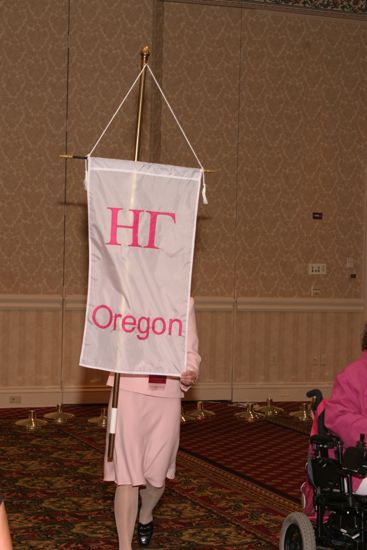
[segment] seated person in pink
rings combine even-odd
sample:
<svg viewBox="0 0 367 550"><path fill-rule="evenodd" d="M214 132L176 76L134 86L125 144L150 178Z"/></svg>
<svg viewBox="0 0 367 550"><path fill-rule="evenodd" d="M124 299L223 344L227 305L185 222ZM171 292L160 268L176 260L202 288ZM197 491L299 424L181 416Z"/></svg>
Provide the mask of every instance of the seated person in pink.
<svg viewBox="0 0 367 550"><path fill-rule="evenodd" d="M181 374L181 378L167 377L153 377L121 374L120 381L119 399L113 461L108 461L106 455L104 465L104 481L115 481L116 486L114 508L115 518L119 541L119 550L130 550L137 516L139 496L141 503L138 522L138 538L141 546L148 546L153 532L153 510L164 491L166 478L173 479L175 475L176 457L178 451L181 416L181 399L185 393L198 378L200 359L198 352L198 340L193 300L191 297L188 320L187 345L187 370ZM113 376L109 376L108 384L113 386Z"/></svg>
<svg viewBox="0 0 367 550"><path fill-rule="evenodd" d="M365 434L367 442L367 323L364 329L364 333L362 339L362 353L361 357L344 368L337 376L335 381L330 399L326 402L325 411L325 424L327 428L341 438L344 444L344 449L356 446L361 434ZM356 494L367 495L367 478L362 479L354 477L353 480L353 489Z"/></svg>

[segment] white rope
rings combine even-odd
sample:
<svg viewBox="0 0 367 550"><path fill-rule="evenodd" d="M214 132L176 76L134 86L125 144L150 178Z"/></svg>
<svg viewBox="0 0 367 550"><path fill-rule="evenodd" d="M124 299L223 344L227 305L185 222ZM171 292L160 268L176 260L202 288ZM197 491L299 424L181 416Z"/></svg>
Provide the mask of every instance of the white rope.
<svg viewBox="0 0 367 550"><path fill-rule="evenodd" d="M201 169L203 187L202 192L203 203L208 204L206 193L205 172L204 168L184 131L176 116L163 91L148 64L144 64L144 65L128 91L114 113L98 139L87 156L86 163L86 168L85 187L88 187L88 160L98 145L123 105L145 69L148 68L151 75L160 92L186 141L197 161Z"/></svg>
<svg viewBox="0 0 367 550"><path fill-rule="evenodd" d="M98 139L87 156L91 156L93 152L103 137L116 116L126 100L139 79L142 73L146 68L149 65L145 64L142 68L135 80L128 91L116 110L108 123Z"/></svg>
<svg viewBox="0 0 367 550"><path fill-rule="evenodd" d="M204 170L204 169L190 142L187 137L174 112L169 103L163 91L149 66L147 66L159 90L176 122L180 129L184 137L195 157L202 170Z"/></svg>
<svg viewBox="0 0 367 550"><path fill-rule="evenodd" d="M188 138L177 118L164 93L148 64L147 67L151 75L159 90L167 105L179 128L191 150L197 161L201 169L203 186L202 193L203 203L208 204L206 193L205 172L204 168L199 159Z"/></svg>

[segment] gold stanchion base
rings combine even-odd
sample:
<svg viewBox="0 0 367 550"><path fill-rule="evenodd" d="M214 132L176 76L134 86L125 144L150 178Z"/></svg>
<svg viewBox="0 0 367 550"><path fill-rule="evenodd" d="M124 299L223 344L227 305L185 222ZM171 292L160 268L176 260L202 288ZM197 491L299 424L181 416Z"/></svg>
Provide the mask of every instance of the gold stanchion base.
<svg viewBox="0 0 367 550"><path fill-rule="evenodd" d="M56 412L53 412L44 414L44 418L48 418L49 419L54 420L55 423L60 424L61 424L65 423L76 415L73 414L64 412L60 403L59 405L58 403Z"/></svg>
<svg viewBox="0 0 367 550"><path fill-rule="evenodd" d="M311 407L311 403L309 402L304 402L301 407L299 411L290 412L289 415L298 420L302 422L308 422L312 421Z"/></svg>
<svg viewBox="0 0 367 550"><path fill-rule="evenodd" d="M186 416L186 420L193 420L200 421L213 418L216 414L214 412L206 409L204 409L204 405L202 401L198 401L197 404L197 408L191 411L188 411L185 416Z"/></svg>
<svg viewBox="0 0 367 550"><path fill-rule="evenodd" d="M107 408L102 408L101 411L101 413L99 417L95 417L88 419L88 422L91 423L95 424L100 427L102 428L106 428L107 426Z"/></svg>
<svg viewBox="0 0 367 550"><path fill-rule="evenodd" d="M181 407L181 423L184 423L190 420L192 420L193 419L189 417L185 412L183 407Z"/></svg>
<svg viewBox="0 0 367 550"><path fill-rule="evenodd" d="M248 405L247 403L245 410L242 412L234 414L236 418L242 421L249 422L255 422L261 420L263 417L263 415L258 413L255 409L255 404L253 403L249 403Z"/></svg>
<svg viewBox="0 0 367 550"><path fill-rule="evenodd" d="M15 423L16 425L25 427L27 431L34 431L38 429L47 424L47 420L37 419L36 416L36 412L35 410L31 410L30 409L28 418L19 420L18 419Z"/></svg>
<svg viewBox="0 0 367 550"><path fill-rule="evenodd" d="M256 407L256 412L264 415L265 416L276 416L284 413L284 409L283 408L274 406L271 398L267 398L266 405L261 407Z"/></svg>

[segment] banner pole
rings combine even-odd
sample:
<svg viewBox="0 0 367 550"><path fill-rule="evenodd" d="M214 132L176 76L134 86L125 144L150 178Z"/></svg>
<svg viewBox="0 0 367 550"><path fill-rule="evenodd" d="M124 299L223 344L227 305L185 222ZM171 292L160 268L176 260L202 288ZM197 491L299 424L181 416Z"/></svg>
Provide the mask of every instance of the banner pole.
<svg viewBox="0 0 367 550"><path fill-rule="evenodd" d="M114 383L112 391L112 399L111 414L109 426L108 443L108 450L107 455L108 461L112 461L113 457L115 440L116 427L120 380L120 373L114 373ZM138 104L135 141L134 157L134 161L138 160L140 149L143 108L145 90L146 70L144 70L140 76L139 85ZM150 54L149 46L145 46L140 50L141 58L141 70L147 65Z"/></svg>
<svg viewBox="0 0 367 550"><path fill-rule="evenodd" d="M143 110L144 96L145 92L146 70L141 73L139 84L138 105L136 127L135 145L134 156L134 161L137 161L139 158L141 135L142 120ZM147 65L150 54L149 46L145 46L140 50L141 58L141 70Z"/></svg>

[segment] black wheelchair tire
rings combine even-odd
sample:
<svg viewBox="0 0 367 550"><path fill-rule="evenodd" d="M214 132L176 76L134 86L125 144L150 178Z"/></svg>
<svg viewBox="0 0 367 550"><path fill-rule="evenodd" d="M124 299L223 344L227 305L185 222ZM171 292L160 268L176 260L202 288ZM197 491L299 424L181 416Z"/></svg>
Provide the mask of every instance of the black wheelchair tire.
<svg viewBox="0 0 367 550"><path fill-rule="evenodd" d="M312 524L308 517L304 513L298 512L293 512L287 516L283 522L280 534L279 550L316 550L316 542L314 529ZM290 540L292 536L293 541Z"/></svg>

